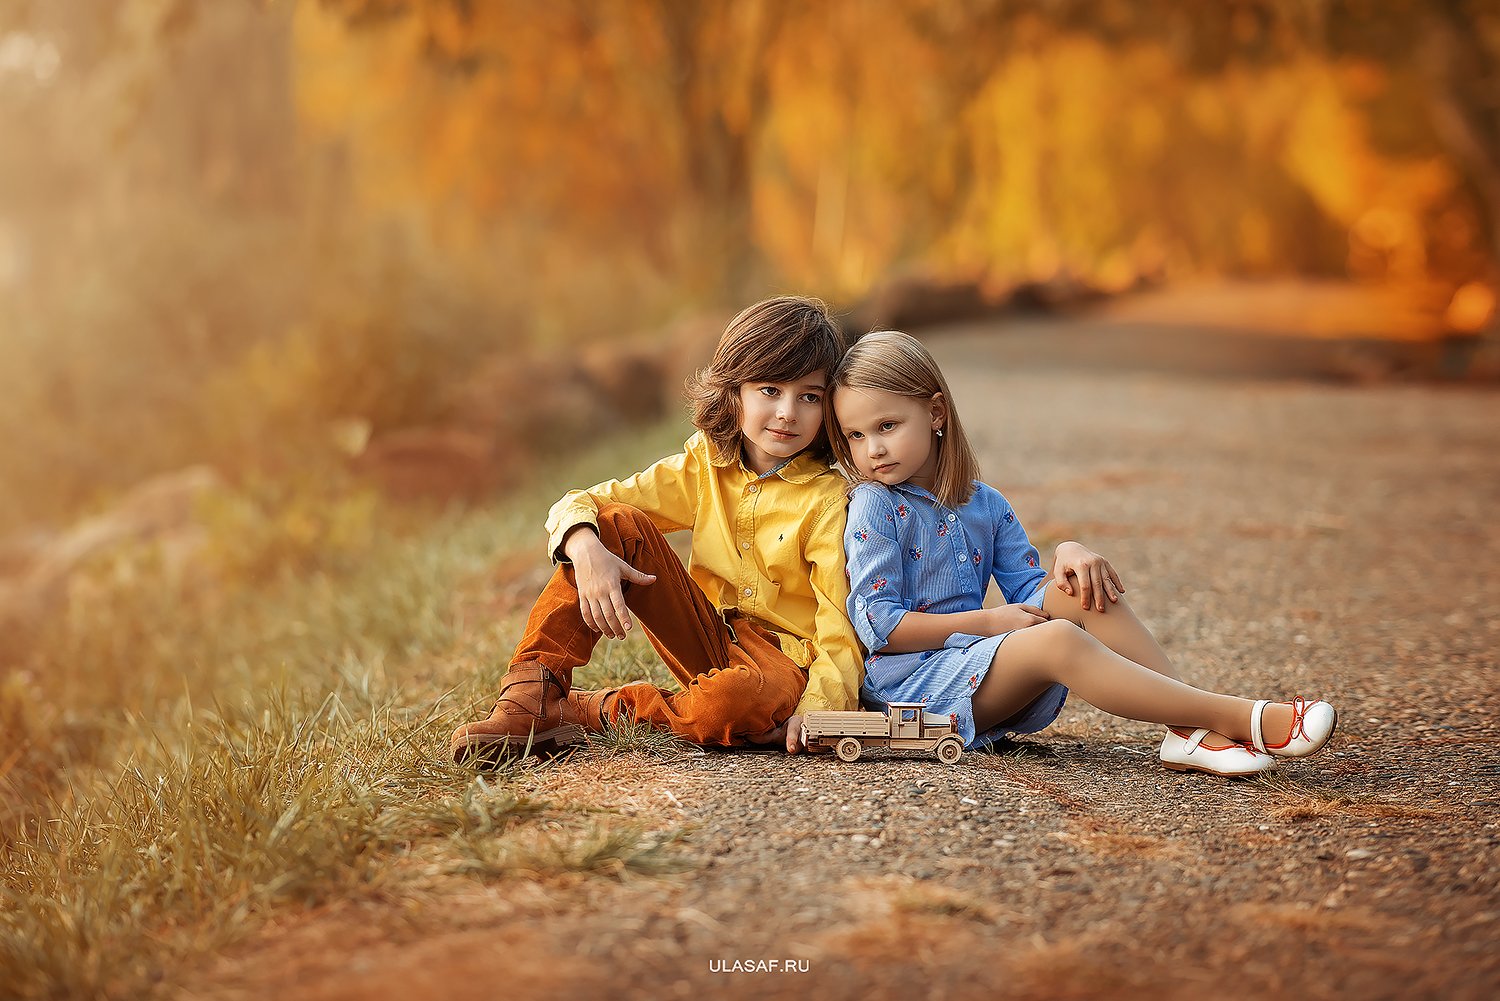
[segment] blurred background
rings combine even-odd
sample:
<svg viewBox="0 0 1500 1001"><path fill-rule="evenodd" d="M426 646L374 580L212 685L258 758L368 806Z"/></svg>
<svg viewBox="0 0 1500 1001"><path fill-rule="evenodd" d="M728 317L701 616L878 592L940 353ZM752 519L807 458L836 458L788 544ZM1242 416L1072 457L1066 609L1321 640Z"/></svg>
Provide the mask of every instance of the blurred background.
<svg viewBox="0 0 1500 1001"><path fill-rule="evenodd" d="M1314 419L1274 391L1233 405L1275 433L1243 444L1210 428L1193 446L1301 463L1309 481L1277 481L1303 519L1290 528L1213 521L1251 573L1284 586L1287 548L1327 554L1348 521L1357 559L1323 561L1407 581L1413 542L1389 526L1443 521L1439 541L1474 558L1491 522L1492 423L1500 347L1493 320L1500 265L1500 0L737 0L0 0L0 734L0 992L28 998L155 997L191 982L198 957L288 907L377 888L414 842L440 848L456 830L488 853L501 826L525 843L539 827L524 785L476 789L445 757L451 728L489 709L526 609L550 573L538 529L561 490L643 467L684 440L680 388L737 310L770 294L814 294L837 306L853 333L893 325L961 346L966 385L1034 415L1118 365L1245 377L1341 379ZM1135 482L1101 437L1052 448L1023 515L1044 550L1065 531L1125 532L1097 519L1078 529L1036 499L1071 492L1102 455L1110 489ZM591 688L668 674L642 640L611 646L574 680ZM1178 448L1185 396L1127 389L1154 449ZM1407 621L1382 604L1364 663L1407 667ZM1176 606L1204 610L1212 649L1241 647L1239 602L1223 614L1211 587ZM1329 456L1369 447L1369 482L1339 481ZM1421 378L1437 387L1370 394L1344 384ZM1317 433L1384 410L1390 423L1336 439ZM995 338L1030 371L997 377ZM1207 504L1196 473L1161 490ZM1371 699L1420 704L1401 689L1361 686ZM1354 958L1377 955L1387 926L1373 925ZM1165 531L1196 531L1175 502Z"/></svg>
<svg viewBox="0 0 1500 1001"><path fill-rule="evenodd" d="M1016 303L1054 305L1151 288L1211 290L1190 299L1202 318L1255 315L1245 281L1283 296L1279 320L1308 334L1433 339L1482 332L1493 316L1500 209L1500 10L1496 0L1238 0L1192 5L1136 0L927 0L532 2L495 0L0 0L0 538L56 525L146 477L207 461L224 476L328 470L330 456L463 456L490 471L606 420L672 411L682 358L703 360L726 315L753 300L788 290L821 296L873 323L917 322ZM487 473L460 472L457 488L488 487Z"/></svg>

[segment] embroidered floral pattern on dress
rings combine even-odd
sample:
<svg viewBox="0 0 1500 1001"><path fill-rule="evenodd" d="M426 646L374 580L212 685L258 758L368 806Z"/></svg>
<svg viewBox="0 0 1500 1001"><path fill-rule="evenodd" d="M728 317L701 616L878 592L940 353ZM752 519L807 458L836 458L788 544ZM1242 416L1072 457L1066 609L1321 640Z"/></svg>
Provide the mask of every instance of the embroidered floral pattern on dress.
<svg viewBox="0 0 1500 1001"><path fill-rule="evenodd" d="M894 652L888 648L890 637L907 613L947 614L981 609L988 584L997 584L1006 603L1031 602L1046 578L1036 552L1008 502L994 489L978 483L970 500L955 508L943 507L928 490L907 483L892 487L864 482L851 493L845 534L847 563L854 584L847 612L868 651L861 696L880 709L894 702L920 702L937 718L957 718L963 739L972 747L983 746L1004 733L1033 732L1050 725L1067 693L1060 685L1028 714L991 733L976 733L972 702L1005 635L982 637L955 631L926 651Z"/></svg>

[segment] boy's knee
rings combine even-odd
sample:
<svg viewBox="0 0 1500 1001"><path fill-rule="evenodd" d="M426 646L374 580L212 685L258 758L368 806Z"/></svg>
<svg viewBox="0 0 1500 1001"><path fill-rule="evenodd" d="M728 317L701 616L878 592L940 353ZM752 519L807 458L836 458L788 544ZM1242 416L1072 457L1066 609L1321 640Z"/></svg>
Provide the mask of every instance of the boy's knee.
<svg viewBox="0 0 1500 1001"><path fill-rule="evenodd" d="M649 516L642 510L631 505L618 502L607 502L600 506L598 518L601 523L606 521L636 523L644 522L649 523Z"/></svg>
<svg viewBox="0 0 1500 1001"><path fill-rule="evenodd" d="M749 669L739 665L714 670L696 680L704 694L710 693L714 703L732 707L749 707L759 699L763 686L761 676Z"/></svg>
<svg viewBox="0 0 1500 1001"><path fill-rule="evenodd" d="M655 528L646 512L631 505L611 501L601 506L598 515L598 530L601 540L613 550L612 540L638 539Z"/></svg>

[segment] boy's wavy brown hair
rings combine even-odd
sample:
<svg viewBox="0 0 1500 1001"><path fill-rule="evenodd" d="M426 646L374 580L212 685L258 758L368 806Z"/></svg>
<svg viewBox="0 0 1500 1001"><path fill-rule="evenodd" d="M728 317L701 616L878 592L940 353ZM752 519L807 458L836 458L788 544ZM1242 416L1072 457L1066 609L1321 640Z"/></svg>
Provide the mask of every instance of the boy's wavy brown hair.
<svg viewBox="0 0 1500 1001"><path fill-rule="evenodd" d="M933 438L937 454L934 495L945 507L956 508L971 499L980 471L977 458L960 421L951 391L933 357L915 337L896 331L877 331L862 336L849 350L831 378L830 396L839 388L873 389L926 401L941 393L947 412L943 436ZM835 456L847 475L857 481L860 477L848 443L830 401L825 410L825 425Z"/></svg>
<svg viewBox="0 0 1500 1001"><path fill-rule="evenodd" d="M815 298L785 296L764 300L745 309L728 324L709 366L692 375L686 386L692 423L708 437L720 457L739 455L743 421L738 390L745 383L791 383L812 372L822 372L830 379L847 346L844 334L825 303ZM826 432L823 428L808 451L826 462L833 459ZM825 415L830 406L825 396Z"/></svg>

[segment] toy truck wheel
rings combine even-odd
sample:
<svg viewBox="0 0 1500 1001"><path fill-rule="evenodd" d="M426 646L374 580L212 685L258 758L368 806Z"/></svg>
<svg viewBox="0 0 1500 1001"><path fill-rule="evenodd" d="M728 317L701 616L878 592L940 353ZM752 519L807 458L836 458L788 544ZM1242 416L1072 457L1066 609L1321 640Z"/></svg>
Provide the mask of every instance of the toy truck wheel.
<svg viewBox="0 0 1500 1001"><path fill-rule="evenodd" d="M936 756L944 764L954 764L960 759L962 752L962 744L958 738L949 736L940 740L935 747Z"/></svg>
<svg viewBox="0 0 1500 1001"><path fill-rule="evenodd" d="M853 737L844 737L836 744L835 753L840 759L846 762L854 762L860 757L862 749L860 741Z"/></svg>

